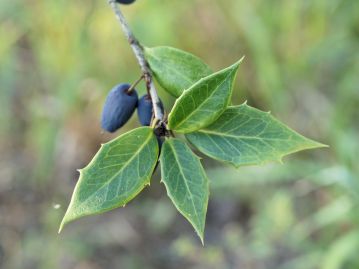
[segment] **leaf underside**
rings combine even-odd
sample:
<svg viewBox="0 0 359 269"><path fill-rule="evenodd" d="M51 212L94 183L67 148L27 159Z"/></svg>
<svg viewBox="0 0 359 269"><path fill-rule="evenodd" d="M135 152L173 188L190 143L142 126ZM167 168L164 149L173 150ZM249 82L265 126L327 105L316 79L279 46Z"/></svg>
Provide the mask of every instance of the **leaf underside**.
<svg viewBox="0 0 359 269"><path fill-rule="evenodd" d="M309 139L308 139L294 131L274 118L268 113L256 109L244 104L238 106L228 107L224 113L219 117L215 123L201 130L186 135L186 138L199 150L211 158L231 164L235 166L263 164L269 161L282 161L283 156L302 150L326 146Z"/></svg>
<svg viewBox="0 0 359 269"><path fill-rule="evenodd" d="M168 195L178 210L192 225L203 243L203 239L207 207L209 195L209 185L207 177L201 164L199 159L183 141L176 139L167 139L163 145L160 158L162 178L167 190Z"/></svg>
<svg viewBox="0 0 359 269"><path fill-rule="evenodd" d="M149 48L145 48L145 55L151 69L160 85L169 93L175 97L179 97L185 89L187 89L200 79L209 75L212 73L211 69L200 59L196 56L178 49L164 46Z"/></svg>
<svg viewBox="0 0 359 269"><path fill-rule="evenodd" d="M169 115L168 124L169 128L180 133L187 133L195 131L209 125L219 117L230 103L234 81L237 73L238 68L243 58L240 61L229 67L204 78L200 80L183 93L177 100Z"/></svg>
<svg viewBox="0 0 359 269"><path fill-rule="evenodd" d="M70 204L60 226L59 233L65 224L84 216L98 214L125 205L139 193L149 182L158 159L158 143L152 129L148 127L142 127L127 133L103 145L89 165L80 171L80 177L75 188Z"/></svg>

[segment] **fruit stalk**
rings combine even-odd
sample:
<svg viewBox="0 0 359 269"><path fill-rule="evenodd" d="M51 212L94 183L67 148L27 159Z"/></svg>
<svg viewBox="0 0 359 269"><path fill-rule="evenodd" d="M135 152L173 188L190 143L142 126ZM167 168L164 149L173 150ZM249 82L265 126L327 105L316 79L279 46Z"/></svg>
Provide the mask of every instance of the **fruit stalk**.
<svg viewBox="0 0 359 269"><path fill-rule="evenodd" d="M161 103L156 89L153 81L152 74L146 59L145 60L144 52L143 48L132 32L128 24L119 7L114 0L108 0L109 4L113 10L119 23L120 23L122 29L137 59L140 66L146 82L146 86L151 98L153 104L154 114L155 119L160 123L162 123L164 118L163 112L161 108Z"/></svg>

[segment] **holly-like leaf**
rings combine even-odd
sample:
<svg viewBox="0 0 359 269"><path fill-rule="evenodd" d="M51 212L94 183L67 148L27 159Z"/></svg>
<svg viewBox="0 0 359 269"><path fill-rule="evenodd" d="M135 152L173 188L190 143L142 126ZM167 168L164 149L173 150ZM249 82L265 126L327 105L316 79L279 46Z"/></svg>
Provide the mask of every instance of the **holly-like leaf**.
<svg viewBox="0 0 359 269"><path fill-rule="evenodd" d="M59 233L66 224L81 217L101 213L125 205L139 193L145 186L149 184L153 171L157 162L159 149L157 140L152 128L146 127L142 127L127 133L101 146L101 148L89 165L80 171L80 177L75 188L70 204L60 226Z"/></svg>
<svg viewBox="0 0 359 269"><path fill-rule="evenodd" d="M238 68L243 58L240 61L229 67L204 78L200 80L183 93L177 100L169 116L168 127L172 130L182 133L187 133L195 131L209 125L217 119L224 111L230 103L234 81L237 73Z"/></svg>
<svg viewBox="0 0 359 269"><path fill-rule="evenodd" d="M162 178L167 190L168 195L178 210L192 225L203 243L203 239L207 207L209 195L209 185L207 177L201 164L199 159L183 141L176 139L169 139L163 144L160 159Z"/></svg>
<svg viewBox="0 0 359 269"><path fill-rule="evenodd" d="M228 163L232 164L237 167L244 165L250 165L261 164L270 161L277 161L281 162L284 156L301 150L322 147L326 146L309 139L308 139L289 128L277 120L268 113L256 109L245 104L238 106L228 107L224 113L218 118L216 122L204 129L186 135L186 138L199 150L211 158Z"/></svg>
<svg viewBox="0 0 359 269"><path fill-rule="evenodd" d="M181 50L170 47L160 46L161 47L145 48L145 56L157 80L163 88L175 97L179 97L184 90L188 88L200 79L207 76L212 73L211 69L199 58L191 54Z"/></svg>

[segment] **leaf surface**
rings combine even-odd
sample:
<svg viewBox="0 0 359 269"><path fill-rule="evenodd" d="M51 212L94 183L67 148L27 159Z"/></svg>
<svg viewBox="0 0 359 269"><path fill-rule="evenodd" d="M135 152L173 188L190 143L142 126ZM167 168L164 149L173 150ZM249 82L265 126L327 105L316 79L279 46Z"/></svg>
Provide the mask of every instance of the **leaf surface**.
<svg viewBox="0 0 359 269"><path fill-rule="evenodd" d="M176 101L169 116L169 128L180 133L187 133L195 131L209 125L217 119L224 111L230 103L234 81L237 73L238 68L243 58L240 61L229 67L204 78L200 80L182 94Z"/></svg>
<svg viewBox="0 0 359 269"><path fill-rule="evenodd" d="M142 127L131 131L101 146L101 148L89 165L80 171L80 177L77 183L69 206L60 226L60 230L68 223L81 217L101 213L125 205L139 193L149 183L158 158L158 143L151 127Z"/></svg>
<svg viewBox="0 0 359 269"><path fill-rule="evenodd" d="M189 53L172 47L160 46L161 47L145 48L145 56L157 80L163 88L175 97L179 97L183 91L191 86L200 79L207 76L212 73L211 69L199 58Z"/></svg>
<svg viewBox="0 0 359 269"><path fill-rule="evenodd" d="M211 158L228 163L232 164L237 167L243 165L253 165L265 163L269 161L282 161L283 156L302 150L326 146L309 139L292 130L269 114L244 104L238 106L228 107L224 113L219 117L215 123L201 130L186 135L186 138L199 150Z"/></svg>
<svg viewBox="0 0 359 269"><path fill-rule="evenodd" d="M167 139L163 145L160 158L162 178L167 190L168 195L177 209L192 225L203 243L203 239L207 207L209 195L209 185L207 177L201 164L199 159L183 141L176 139Z"/></svg>

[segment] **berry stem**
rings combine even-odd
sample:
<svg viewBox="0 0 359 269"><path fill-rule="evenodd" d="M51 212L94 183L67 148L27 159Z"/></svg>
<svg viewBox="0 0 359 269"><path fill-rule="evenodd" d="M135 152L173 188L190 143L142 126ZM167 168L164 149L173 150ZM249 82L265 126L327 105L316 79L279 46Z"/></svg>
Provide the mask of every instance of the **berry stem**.
<svg viewBox="0 0 359 269"><path fill-rule="evenodd" d="M135 88L138 84L140 82L141 82L142 79L144 79L144 75L142 75L138 80L131 85L131 86L127 91L128 94L130 94Z"/></svg>
<svg viewBox="0 0 359 269"><path fill-rule="evenodd" d="M153 105L154 112L154 116L158 123L163 123L164 115L160 105L161 103L156 89L153 81L152 74L151 70L147 61L145 58L143 48L132 32L127 22L115 0L108 0L108 2L114 12L117 19L122 28L123 31L137 59L142 71L144 77L146 82L147 89L151 97Z"/></svg>

